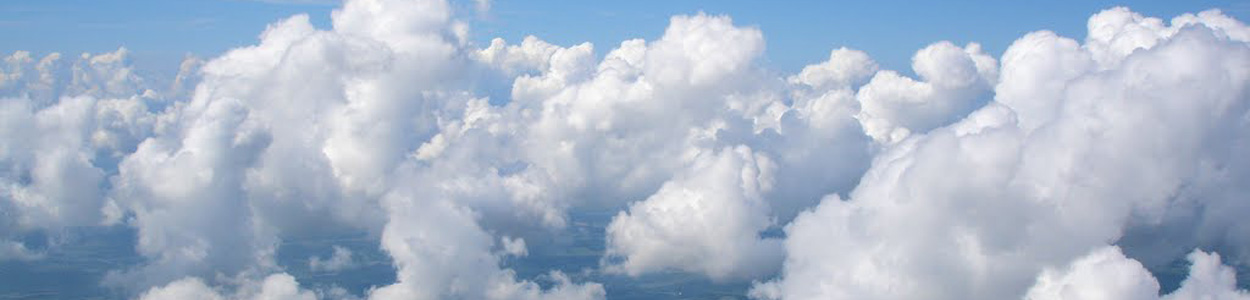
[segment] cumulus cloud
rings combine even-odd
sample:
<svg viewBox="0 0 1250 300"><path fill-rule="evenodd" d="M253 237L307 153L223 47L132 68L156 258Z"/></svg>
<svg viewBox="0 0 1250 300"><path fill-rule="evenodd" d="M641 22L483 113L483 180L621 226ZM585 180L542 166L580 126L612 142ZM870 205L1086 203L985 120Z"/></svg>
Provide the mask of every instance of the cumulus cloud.
<svg viewBox="0 0 1250 300"><path fill-rule="evenodd" d="M713 84L728 75L733 74L747 67L753 58L760 55L764 47L762 34L758 29L734 27L729 18L724 16L714 17L701 15L692 17L674 17L661 39L650 46L653 53L649 54L644 62L645 72L655 77L658 83L684 83L692 85L700 85Z"/></svg>
<svg viewBox="0 0 1250 300"><path fill-rule="evenodd" d="M300 289L294 277L284 273L270 275L256 283L249 283L239 289L237 293L223 293L218 289L209 286L201 279L194 277L189 277L175 281L163 286L155 287L143 293L138 299L145 300L169 300L182 299L215 300L231 299L246 300L311 300L318 299L316 294L310 291Z"/></svg>
<svg viewBox="0 0 1250 300"><path fill-rule="evenodd" d="M133 72L126 50L77 57L12 53L0 68L0 258L38 260L41 252L25 243L29 235L77 227L123 226L134 230L141 263L112 270L103 283L144 299L297 299L365 297L373 299L601 299L610 289L581 275L603 273L635 278L672 271L740 285L753 281L750 296L769 299L854 299L1157 298L1160 284L1149 271L1187 254L1192 265L1188 279L1164 298L1242 297L1230 268L1250 260L1244 183L1250 177L1249 136L1250 28L1216 11L1182 15L1167 22L1115 7L1090 17L1088 38L1081 42L1045 31L1026 34L997 60L976 44L933 43L913 55L914 78L881 67L865 52L841 47L797 74L781 75L761 63L765 33L722 15L674 15L658 40L626 40L597 55L595 44L554 45L532 35L514 44L502 39L476 46L452 4L441 0L351 0L333 13L330 29L317 29L304 14L276 21L255 42L210 59L186 58L170 86L157 86ZM360 295L302 286L275 258L286 238L313 234L323 227L364 232L391 259L396 281L380 282ZM605 252L595 270L518 272L508 262L538 257L526 242L567 234L577 209L619 210L603 230ZM360 253L335 245L328 256L299 257L314 273L354 269Z"/></svg>
<svg viewBox="0 0 1250 300"><path fill-rule="evenodd" d="M1075 261L1065 270L1045 269L1039 276L1036 283L1028 292L1025 298L1033 300L1056 299L1148 299L1157 298L1159 285L1150 273L1139 262L1125 257L1118 247L1109 246L1093 252Z"/></svg>
<svg viewBox="0 0 1250 300"><path fill-rule="evenodd" d="M173 282L165 286L153 288L145 293L139 298L147 300L172 299L187 299L212 300L225 299L219 293L208 286L201 280L197 278L188 278Z"/></svg>
<svg viewBox="0 0 1250 300"><path fill-rule="evenodd" d="M118 166L119 161L132 152L140 141L153 134L158 122L150 110L150 105L158 105L163 101L160 96L149 92L136 95L137 89L122 92L108 90L107 85L131 86L140 82L130 76L129 66L106 65L79 62L73 73L61 74L52 62L58 60L58 55L52 53L35 66L36 74L18 72L6 74L5 84L12 84L14 88L0 96L0 130L5 138L0 141L0 196L6 201L0 201L5 217L0 223L0 240L15 238L34 231L45 230L55 232L78 226L93 226L111 222L120 216L106 198L107 191L101 189ZM97 56L83 54L83 60L93 62L118 60L126 54L123 49L116 53ZM109 83L104 85L76 74L72 81L68 74L82 73L111 74ZM4 241L15 249L29 249L18 242ZM19 52L13 57L29 57L26 53ZM120 98L111 98L117 94L127 94ZM22 253L27 252L14 250L7 253ZM62 96L62 92L76 96Z"/></svg>
<svg viewBox="0 0 1250 300"><path fill-rule="evenodd" d="M501 238L501 242L504 253L510 255L514 256L521 257L528 255L528 250L525 243L524 239L520 238L513 238L505 236Z"/></svg>
<svg viewBox="0 0 1250 300"><path fill-rule="evenodd" d="M983 52L979 44L972 43L962 48L948 42L938 42L918 51L913 58L913 68L923 81L905 77L894 71L880 71L865 85L860 87L856 96L861 105L861 109L857 117L863 125L865 132L879 142L890 143L900 141L914 132L925 132L961 119L970 112L984 105L987 93L996 82L998 75L996 60Z"/></svg>
<svg viewBox="0 0 1250 300"><path fill-rule="evenodd" d="M995 299L1021 297L1042 268L1079 260L1088 250L1119 242L1125 230L1167 222L1185 223L1173 212L1227 208L1227 198L1203 195L1241 189L1230 181L1240 177L1245 161L1228 154L1245 148L1246 83L1250 46L1216 26L1178 24L1160 30L1176 32L1156 44L1104 58L1107 69L1090 68L1097 47L1073 47L1076 43L1044 32L1027 35L1006 51L1012 60L1005 60L999 86L1011 90L955 124L903 140L876 157L873 165L847 200L833 195L786 227L787 258L781 279L758 285L751 292L760 298L864 298ZM1200 235L1171 246L1189 249L1203 245L1241 248L1241 237ZM1080 293L1116 295L1150 285L1129 279L1092 285L1099 289ZM1215 232L1240 230L1210 214L1204 222L1220 223ZM1113 262L1111 266L1140 276L1140 266ZM1133 15L1125 9L1113 9L1094 17L1094 21L1112 14ZM1097 264L1103 253L1078 264ZM1040 90L1052 98L1038 97L1027 90Z"/></svg>
<svg viewBox="0 0 1250 300"><path fill-rule="evenodd" d="M1222 264L1220 255L1196 250L1187 256L1190 266L1190 272L1188 276L1181 284L1179 289L1163 297L1168 300L1197 299L1250 299L1250 291L1237 288L1236 275L1233 269Z"/></svg>
<svg viewBox="0 0 1250 300"><path fill-rule="evenodd" d="M169 132L144 141L120 166L113 192L122 208L134 214L130 223L139 231L138 251L150 260L144 266L113 274L110 281L149 286L189 274L206 278L213 274L243 274L276 270L272 255L284 230L298 230L300 225L326 216L342 225L380 232L382 248L390 253L398 268L400 283L374 292L373 297L482 297L481 292L508 289L491 297L578 293L591 297L603 290L593 285L539 291L537 284L515 280L510 271L501 269L491 251L493 243L477 244L474 238L490 236L476 224L465 195L450 194L448 200L425 199L426 191L398 196L391 189L427 175L410 156L433 134L444 115L458 119L469 100L467 72L474 62L458 58L465 46L455 21L450 20L446 2L352 1L334 13L334 28L328 32L313 29L306 16L297 16L271 25L261 36L259 45L237 49L203 64L201 81L190 101L165 116L174 120ZM426 204L444 201L455 214L444 215L463 231L451 231L430 242L466 250L442 256L405 246L412 235L422 235L447 224L422 222L416 232L399 220L415 211L432 212ZM446 268L428 264L428 260L445 260ZM470 279L483 281L453 285L449 282ZM324 266L337 265L333 258Z"/></svg>
<svg viewBox="0 0 1250 300"><path fill-rule="evenodd" d="M775 164L765 156L754 154L749 148L740 147L700 154L690 167L662 186L654 195L643 201L632 204L627 211L619 213L606 228L609 259L618 255L623 261L617 266L608 266L632 275L669 269L703 273L714 279L721 280L728 278L753 278L773 273L781 258L780 241L773 239L759 239L759 233L771 225L768 206L762 195L772 188Z"/></svg>
<svg viewBox="0 0 1250 300"><path fill-rule="evenodd" d="M831 51L828 61L804 67L800 73L790 78L790 82L801 83L819 89L844 88L861 85L868 78L878 71L878 66L865 52L843 47Z"/></svg>
<svg viewBox="0 0 1250 300"><path fill-rule="evenodd" d="M1232 268L1222 265L1219 255L1196 250L1187 256L1191 266L1189 274L1176 291L1159 297L1159 285L1156 280L1138 261L1125 257L1117 246L1109 246L1094 251L1075 261L1065 270L1045 269L1025 298L1034 300L1053 299L1167 299L1172 300L1195 299L1250 299L1250 292L1236 289L1235 273Z"/></svg>
<svg viewBox="0 0 1250 300"><path fill-rule="evenodd" d="M484 299L598 299L604 297L603 285L592 283L580 284L571 282L566 276L555 270L551 274L555 284L544 290L537 282L516 279L513 271L499 268L502 253L493 252L494 240L477 223L471 210L461 207L445 196L422 199L406 189L386 197L384 201L392 215L382 237L382 246L392 257L397 267L397 283L370 291L370 299L439 299L451 297L462 297Z"/></svg>

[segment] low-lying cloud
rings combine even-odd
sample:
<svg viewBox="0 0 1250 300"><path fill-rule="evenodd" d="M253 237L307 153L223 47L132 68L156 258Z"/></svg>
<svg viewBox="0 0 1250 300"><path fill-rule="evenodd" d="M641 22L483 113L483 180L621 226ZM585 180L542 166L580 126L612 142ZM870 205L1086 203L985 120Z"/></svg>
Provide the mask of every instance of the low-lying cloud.
<svg viewBox="0 0 1250 300"><path fill-rule="evenodd" d="M841 47L797 74L781 75L762 64L766 33L719 15L674 16L659 40L625 40L597 58L594 44L555 46L536 37L478 45L468 40L469 26L442 0L350 0L333 13L331 29L317 29L303 14L272 23L253 44L204 61L188 59L170 87L136 76L126 51L73 57L18 52L5 58L0 81L0 260L39 261L42 249L29 244L32 232L52 237L65 228L111 226L133 228L140 264L114 269L100 283L142 299L599 299L608 296L604 285L556 269L526 278L504 263L533 254L526 237L564 235L572 228L571 211L608 208L617 211L603 230L605 251L595 271L633 278L676 271L720 282L750 283L749 297L764 299L1246 299L1232 271L1250 264L1249 192L1250 152L1250 27L1215 10L1179 16L1167 22L1115 7L1091 16L1087 40L1077 41L1045 30L1026 34L996 58L977 45L936 41L913 56L912 73L880 69L866 52ZM312 227L363 231L390 258L396 277L356 296L342 289L304 286L275 259L283 240L306 233ZM331 253L303 258L303 266L318 272L338 272L359 266L356 253L335 245ZM1178 260L1190 261L1188 276L1175 291L1163 291L1152 270Z"/></svg>

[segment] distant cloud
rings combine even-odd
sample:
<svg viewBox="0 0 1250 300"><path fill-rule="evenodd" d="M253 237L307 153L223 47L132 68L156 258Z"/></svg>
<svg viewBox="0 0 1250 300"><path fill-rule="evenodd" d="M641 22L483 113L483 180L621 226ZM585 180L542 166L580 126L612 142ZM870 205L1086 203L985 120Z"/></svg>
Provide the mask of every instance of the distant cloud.
<svg viewBox="0 0 1250 300"><path fill-rule="evenodd" d="M356 266L352 251L346 248L337 245L333 247L333 253L329 258L325 259L316 256L309 258L309 268L314 271L321 272L334 272L352 268Z"/></svg>
<svg viewBox="0 0 1250 300"><path fill-rule="evenodd" d="M482 13L489 11L492 5L492 0L473 0L474 2L474 7L477 12Z"/></svg>

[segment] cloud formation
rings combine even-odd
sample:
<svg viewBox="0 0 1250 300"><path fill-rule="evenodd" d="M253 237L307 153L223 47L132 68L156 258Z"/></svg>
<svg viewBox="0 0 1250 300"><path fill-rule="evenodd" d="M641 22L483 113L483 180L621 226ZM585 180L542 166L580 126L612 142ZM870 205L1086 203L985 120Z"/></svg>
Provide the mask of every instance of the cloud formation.
<svg viewBox="0 0 1250 300"><path fill-rule="evenodd" d="M325 271L330 272L339 271L353 267L356 265L354 260L352 251L342 246L333 246L333 252L331 256L327 258L323 258L315 256L309 259L309 268L314 271Z"/></svg>
<svg viewBox="0 0 1250 300"><path fill-rule="evenodd" d="M670 268L685 271L703 273L714 279L721 280L732 277L754 278L773 273L781 258L780 242L775 239L759 239L759 233L770 226L769 209L761 196L773 186L774 163L765 156L756 156L748 147L743 147L699 154L691 167L664 184L655 194L643 201L633 203L626 212L619 213L606 228L609 256L618 255L624 260L619 267L625 273L633 275Z"/></svg>
<svg viewBox="0 0 1250 300"><path fill-rule="evenodd" d="M779 74L764 65L765 32L721 15L674 15L660 39L624 41L597 57L594 44L556 46L531 35L514 45L502 39L476 46L452 4L441 0L350 0L334 11L330 28L316 29L303 14L273 23L251 44L207 60L188 58L170 87L136 76L125 49L68 60L56 53L37 59L25 51L6 57L0 78L0 260L38 261L51 242L32 243L33 236L53 236L67 228L113 226L133 229L141 263L112 270L102 283L141 299L603 299L610 290L584 274L603 273L638 278L674 272L751 286L749 296L761 299L1160 299L1160 284L1151 270L1185 257L1191 264L1187 279L1162 299L1244 298L1232 269L1250 263L1250 225L1245 220L1250 141L1250 27L1216 11L1183 15L1166 22L1117 7L1093 15L1083 43L1045 31L1026 34L997 59L974 44L933 43L915 52L912 68L917 78L879 67L866 52L841 47L797 74ZM396 278L355 294L340 288L306 285L275 258L285 240L327 228L364 232L390 259ZM603 230L605 252L594 270L544 270L535 276L521 275L508 262L534 256L526 241L570 234L576 210L616 210ZM356 267L353 250L333 245L331 255L300 258L312 272L335 272Z"/></svg>
<svg viewBox="0 0 1250 300"><path fill-rule="evenodd" d="M886 299L905 298L954 299L997 299L1018 297L1030 289L1041 270L1075 261L1074 268L1124 269L1136 277L1101 283L1084 283L1079 270L1060 279L1046 271L1034 291L1039 298L1056 293L1067 299L1062 281L1075 281L1078 294L1126 296L1153 294L1136 262L1123 259L1095 268L1108 253L1085 254L1116 242L1138 226L1159 228L1199 221L1212 227L1191 227L1199 238L1177 238L1171 248L1141 249L1144 253L1210 247L1241 249L1246 245L1240 234L1222 234L1243 230L1237 221L1221 221L1216 212L1236 205L1238 197L1213 196L1236 190L1246 163L1233 154L1246 143L1246 85L1250 52L1245 41L1235 37L1247 27L1239 23L1207 26L1184 15L1143 41L1137 33L1107 32L1092 34L1085 46L1045 31L1026 35L1006 51L995 100L955 123L903 141L879 154L848 200L833 195L786 227L787 258L781 278L755 287L753 296L787 299L828 298ZM1122 9L1112 9L1091 17L1091 32L1110 27L1140 29L1122 24L1161 23ZM1134 50L1106 50L1102 45L1140 45ZM1202 14L1209 20L1228 20L1210 12ZM1150 240L1171 238L1162 229Z"/></svg>

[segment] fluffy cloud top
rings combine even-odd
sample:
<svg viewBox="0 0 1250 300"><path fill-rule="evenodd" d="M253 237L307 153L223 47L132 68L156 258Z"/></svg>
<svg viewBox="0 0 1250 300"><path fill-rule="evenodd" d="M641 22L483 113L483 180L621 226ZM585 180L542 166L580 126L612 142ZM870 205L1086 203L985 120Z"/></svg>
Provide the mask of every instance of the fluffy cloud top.
<svg viewBox="0 0 1250 300"><path fill-rule="evenodd" d="M843 47L797 74L780 75L761 64L765 33L720 15L674 16L659 40L626 40L596 57L595 45L556 46L531 36L514 45L502 39L475 46L454 5L442 0L351 0L333 13L331 29L317 29L302 14L276 22L260 34L258 42L207 60L188 58L171 86L161 87L134 74L124 50L69 59L18 52L5 58L0 77L0 259L40 260L42 252L29 241L74 227L121 226L135 230L141 264L114 269L102 283L143 299L602 299L611 289L579 275L598 272L634 278L676 272L752 286L750 296L763 299L1159 299L1160 285L1150 270L1189 254L1190 276L1167 299L1245 299L1232 270L1250 261L1249 191L1250 106L1250 27L1217 11L1183 15L1166 22L1116 7L1090 17L1088 38L1083 43L1042 30L1022 36L998 60L973 43L962 46L939 41L915 52L912 67L917 79L878 66L867 53ZM275 259L284 240L319 228L364 231L391 260L396 277L355 296L340 289L304 286ZM571 213L580 209L617 210L603 232L605 253L593 271L548 270L527 278L507 263L536 256L526 242L570 233ZM314 272L350 270L358 255L336 246L332 254L303 260Z"/></svg>
<svg viewBox="0 0 1250 300"><path fill-rule="evenodd" d="M757 286L752 294L767 298L864 298L995 299L1020 297L1044 268L1076 261L1077 269L1101 265L1106 253L1095 253L1086 261L1078 260L1091 250L1114 243L1135 226L1179 226L1210 209L1222 209L1245 198L1224 194L1240 188L1245 161L1230 153L1244 148L1248 136L1245 120L1250 46L1216 26L1178 24L1159 29L1164 39L1118 56L1102 56L1103 70L1091 58L1100 55L1097 46L1077 47L1075 42L1043 32L1025 36L1008 50L999 87L1009 91L955 124L904 140L880 154L849 199L829 198L787 226L787 259L781 279ZM1078 274L1059 279L1043 272L1038 297L1058 293L1068 299L1064 280L1080 283L1069 287L1081 295L1135 296L1153 293L1138 263L1117 261L1096 269L1123 270L1133 277L1098 283L1083 282L1082 278L1103 276ZM1182 238L1170 246L1183 249L1198 247L1244 248L1245 240L1238 235L1206 234L1202 231L1239 232L1243 226L1210 213L1200 222L1217 225L1196 228L1198 238ZM1094 16L1092 24L1117 13L1128 19L1141 18L1120 8Z"/></svg>
<svg viewBox="0 0 1250 300"><path fill-rule="evenodd" d="M607 227L608 255L620 255L624 260L619 267L626 273L633 275L670 268L686 271L706 273L711 278L721 280L731 277L754 278L771 273L781 258L779 241L770 239L760 240L759 233L770 226L769 209L762 195L772 188L775 165L767 157L754 155L748 147L724 149L716 153L704 153L695 159L694 165L665 184L654 195L643 201L632 204L628 210L617 215Z"/></svg>
<svg viewBox="0 0 1250 300"><path fill-rule="evenodd" d="M1125 257L1117 246L1110 246L1094 251L1072 263L1065 271L1047 269L1039 276L1037 284L1032 287L1025 298L1034 300L1053 299L1159 299L1176 300L1199 299L1250 299L1250 294L1243 290L1236 290L1236 279L1232 268L1222 265L1219 255L1196 250L1187 256L1191 264L1189 274L1176 291L1160 297L1158 284L1155 279L1138 261Z"/></svg>
<svg viewBox="0 0 1250 300"><path fill-rule="evenodd" d="M864 126L865 132L879 142L893 143L903 139L913 132L925 132L963 118L971 111L984 105L984 96L995 83L998 73L995 59L982 52L979 44L969 44L963 49L948 42L938 42L918 51L913 59L913 68L924 82L905 77L894 71L879 71L869 83L859 88L856 96L861 105L861 110L857 116Z"/></svg>

